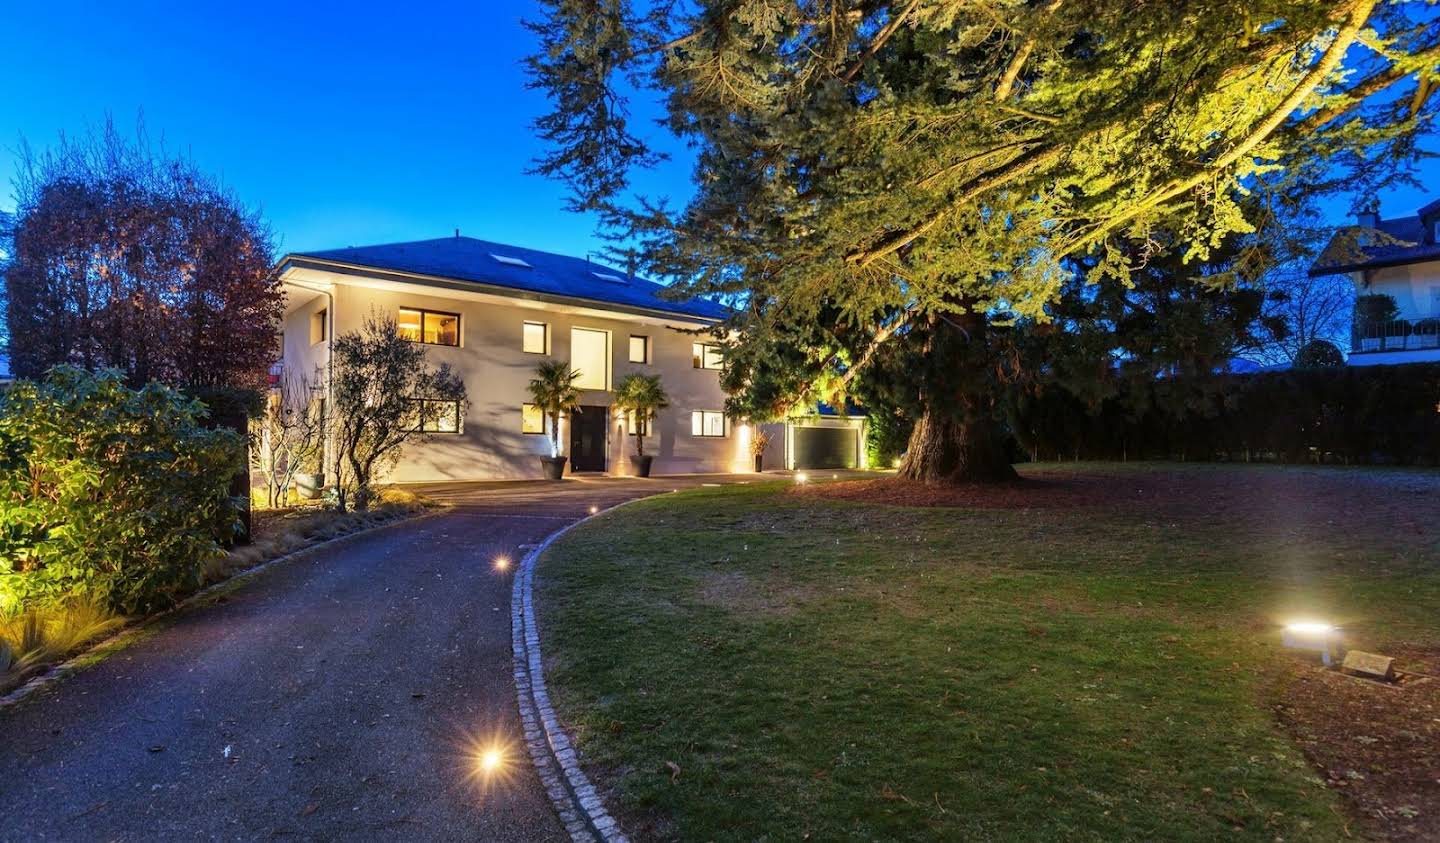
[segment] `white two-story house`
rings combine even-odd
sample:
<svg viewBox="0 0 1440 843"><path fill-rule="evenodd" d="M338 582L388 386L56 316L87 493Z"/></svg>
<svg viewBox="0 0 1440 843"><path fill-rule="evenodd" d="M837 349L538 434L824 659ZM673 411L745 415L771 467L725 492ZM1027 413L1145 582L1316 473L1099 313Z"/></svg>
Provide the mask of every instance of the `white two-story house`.
<svg viewBox="0 0 1440 843"><path fill-rule="evenodd" d="M1358 303L1353 330L1349 365L1369 365L1440 361L1440 200L1427 205L1413 215L1381 220L1377 209L1359 213L1356 225L1338 232L1312 271L1312 275L1346 273L1355 285ZM1387 297L1394 302L1394 313L1375 313L1389 306L1386 300L1365 299L1369 296Z"/></svg>
<svg viewBox="0 0 1440 843"><path fill-rule="evenodd" d="M287 298L282 367L307 376L328 367L332 338L358 330L372 312L394 319L402 336L425 347L432 362L449 364L464 380L470 403L467 413L427 407L428 438L407 445L389 480L396 483L536 478L542 475L539 458L550 453L546 422L528 401L527 385L540 361L561 358L581 373L582 411L561 421L561 451L569 460L568 471L627 475L633 446L626 419L611 409L612 388L629 371L660 375L672 405L659 413L646 440L646 454L654 454L653 474L740 472L755 470L750 446L757 427L724 415L725 395L719 384L722 356L708 330L727 316L724 307L705 300L676 301L662 296L663 286L597 262L459 236L455 237L286 255L279 270ZM814 416L759 427L769 438L765 468L859 466L863 460L863 420Z"/></svg>

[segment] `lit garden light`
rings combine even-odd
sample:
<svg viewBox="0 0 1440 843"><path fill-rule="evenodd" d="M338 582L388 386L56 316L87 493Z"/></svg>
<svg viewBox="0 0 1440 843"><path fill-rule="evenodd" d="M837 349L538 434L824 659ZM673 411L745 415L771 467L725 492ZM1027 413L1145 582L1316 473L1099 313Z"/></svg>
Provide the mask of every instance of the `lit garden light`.
<svg viewBox="0 0 1440 843"><path fill-rule="evenodd" d="M1310 621L1296 621L1285 625L1282 635L1282 644L1287 648L1317 652L1321 654L1322 663L1327 667L1332 666L1332 650L1338 649L1342 633L1338 628L1326 623Z"/></svg>
<svg viewBox="0 0 1440 843"><path fill-rule="evenodd" d="M492 778L501 772L505 764L505 759L503 751L496 747L491 747L482 751L476 759L476 769L481 776L487 779Z"/></svg>
<svg viewBox="0 0 1440 843"><path fill-rule="evenodd" d="M500 555L495 558L494 563L495 570L502 572L506 571L510 565L510 559L504 555Z"/></svg>
<svg viewBox="0 0 1440 843"><path fill-rule="evenodd" d="M594 515L598 513L598 506L593 505L589 507L589 514Z"/></svg>
<svg viewBox="0 0 1440 843"><path fill-rule="evenodd" d="M808 482L809 478L808 474L804 472L800 472L795 475L794 480L798 483L804 483Z"/></svg>

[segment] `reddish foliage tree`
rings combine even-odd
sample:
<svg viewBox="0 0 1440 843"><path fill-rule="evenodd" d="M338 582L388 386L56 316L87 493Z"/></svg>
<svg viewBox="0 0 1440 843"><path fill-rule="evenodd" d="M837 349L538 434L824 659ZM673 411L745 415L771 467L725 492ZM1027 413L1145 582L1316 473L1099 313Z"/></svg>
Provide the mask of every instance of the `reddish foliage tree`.
<svg viewBox="0 0 1440 843"><path fill-rule="evenodd" d="M24 150L17 186L18 209L14 226L13 253L6 275L7 311L13 373L34 378L55 364L70 363L90 368L110 366L123 370L134 383L156 380L188 387L260 388L277 351L277 331L283 308L269 231L259 217L188 160L154 152L142 128L133 139L123 137L108 122L102 131L79 140L62 139L58 147L40 156Z"/></svg>

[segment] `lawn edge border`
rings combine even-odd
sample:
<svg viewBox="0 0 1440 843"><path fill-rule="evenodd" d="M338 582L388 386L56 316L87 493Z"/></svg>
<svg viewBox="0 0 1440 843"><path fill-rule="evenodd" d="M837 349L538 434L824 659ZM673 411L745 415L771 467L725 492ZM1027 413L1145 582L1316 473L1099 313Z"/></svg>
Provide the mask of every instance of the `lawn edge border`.
<svg viewBox="0 0 1440 843"><path fill-rule="evenodd" d="M572 840L578 843L590 843L597 839L606 843L630 843L618 823L607 811L600 796L580 766L578 753L553 708L544 676L539 634L533 603L534 572L540 556L558 539L583 524L620 508L655 496L647 495L619 503L560 528L527 552L520 562L512 586L512 635L514 678L526 744L543 786Z"/></svg>
<svg viewBox="0 0 1440 843"><path fill-rule="evenodd" d="M0 714L21 703L35 693L107 658L112 653L120 650L155 626L193 608L218 593L241 586L249 579L276 565L325 547L376 532L430 518L447 512L449 507L439 507L336 536L293 550L245 569L201 589L170 608L126 624L113 633L97 641L0 697ZM96 654L109 650L105 654L95 659Z"/></svg>

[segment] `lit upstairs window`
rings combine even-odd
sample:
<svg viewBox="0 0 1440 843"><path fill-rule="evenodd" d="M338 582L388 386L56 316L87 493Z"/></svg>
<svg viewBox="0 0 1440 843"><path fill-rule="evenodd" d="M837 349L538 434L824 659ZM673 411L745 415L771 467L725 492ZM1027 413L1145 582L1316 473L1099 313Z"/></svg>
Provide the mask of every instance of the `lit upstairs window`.
<svg viewBox="0 0 1440 843"><path fill-rule="evenodd" d="M459 346L460 342L459 324L460 318L458 314L440 312L409 308L400 308L397 319L397 334L407 341L449 346Z"/></svg>
<svg viewBox="0 0 1440 843"><path fill-rule="evenodd" d="M697 369L712 369L717 370L723 368L723 359L720 346L711 344L699 343L692 343L692 357L693 367Z"/></svg>

